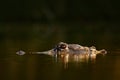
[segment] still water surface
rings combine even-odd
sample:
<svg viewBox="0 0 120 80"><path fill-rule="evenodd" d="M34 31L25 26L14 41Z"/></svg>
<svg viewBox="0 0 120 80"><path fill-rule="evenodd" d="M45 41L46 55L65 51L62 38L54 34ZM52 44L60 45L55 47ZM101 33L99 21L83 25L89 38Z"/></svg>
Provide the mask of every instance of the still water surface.
<svg viewBox="0 0 120 80"><path fill-rule="evenodd" d="M120 56L116 55L111 55L115 53L111 53L109 56L109 52L106 56L100 56L102 55L97 56L96 60L82 61L70 61L67 63L66 64L63 60L59 59L56 62L56 59L50 56L44 55L36 55L28 54L21 56L15 54L15 52L11 53L10 54L10 55L5 56L1 56L0 60L1 74L0 72L1 78L1 80L119 80L120 78Z"/></svg>

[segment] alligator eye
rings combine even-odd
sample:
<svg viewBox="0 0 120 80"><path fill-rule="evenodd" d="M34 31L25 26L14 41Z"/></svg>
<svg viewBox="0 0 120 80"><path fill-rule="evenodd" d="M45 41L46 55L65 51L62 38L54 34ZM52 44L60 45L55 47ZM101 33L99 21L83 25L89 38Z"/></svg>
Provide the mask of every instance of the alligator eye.
<svg viewBox="0 0 120 80"><path fill-rule="evenodd" d="M66 47L66 45L65 44L61 44L60 47L61 49L65 49Z"/></svg>

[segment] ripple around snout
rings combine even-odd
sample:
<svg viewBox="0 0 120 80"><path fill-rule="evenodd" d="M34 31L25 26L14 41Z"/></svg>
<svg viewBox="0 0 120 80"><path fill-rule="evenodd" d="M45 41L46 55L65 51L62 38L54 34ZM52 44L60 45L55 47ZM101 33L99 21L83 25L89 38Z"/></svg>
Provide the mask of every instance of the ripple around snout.
<svg viewBox="0 0 120 80"><path fill-rule="evenodd" d="M18 55L25 55L27 53L25 51L21 50L20 50L15 53Z"/></svg>

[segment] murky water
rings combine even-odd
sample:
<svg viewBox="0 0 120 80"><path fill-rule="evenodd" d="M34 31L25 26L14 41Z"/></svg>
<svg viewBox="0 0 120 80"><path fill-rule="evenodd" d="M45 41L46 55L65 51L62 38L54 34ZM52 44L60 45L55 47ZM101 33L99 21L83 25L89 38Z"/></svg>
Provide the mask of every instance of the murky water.
<svg viewBox="0 0 120 80"><path fill-rule="evenodd" d="M52 57L44 55L32 55L30 54L22 56L17 55L14 53L11 54L13 55L8 55L4 57L1 56L0 62L1 68L1 80L46 80L50 79L55 80L68 80L66 79L72 80L76 80L80 79L85 80L119 80L120 78L120 73L119 69L120 65L119 60L120 62L120 56L117 56L107 55L103 57L104 56L97 56L96 60L92 61L91 60L87 61L75 61L67 62L67 63L62 60L59 59L57 62L56 59Z"/></svg>
<svg viewBox="0 0 120 80"><path fill-rule="evenodd" d="M102 37L102 34L98 34L95 35L94 34L95 38L88 38L90 35L78 31L72 35L68 32L70 31L70 33L72 29L68 29L70 30L68 31L63 27L62 28L58 27L53 27L49 28L44 25L41 26L45 26L40 28L38 27L41 25L32 25L37 27L34 27L36 28L30 27L28 31L27 28L22 29L19 27L15 28L16 25L12 25L13 27L12 29L8 27L3 29L5 30L3 31L1 30L2 35L1 33L2 38L0 44L1 42L0 63L0 80L120 80L120 54L119 45L114 44L116 43L119 44L119 40L118 36L114 37L113 38L114 35L109 36L110 32L105 33ZM75 42L79 44L86 45L90 46L93 45L100 49L105 48L108 52L109 53L104 56L98 55L96 59L92 60L88 60L70 61L70 60L66 62L64 59L56 59L50 56L44 55L27 54L32 51L42 51L51 49L57 42L62 41L67 41L71 43ZM28 53L22 56L16 55L16 51L23 50ZM96 35L100 36L98 38ZM73 39L71 41L70 37L71 38ZM73 31L75 32L74 28ZM76 30L78 29L77 27ZM45 32L43 31L46 30ZM87 36L85 37L82 36ZM94 40L93 42L91 41Z"/></svg>

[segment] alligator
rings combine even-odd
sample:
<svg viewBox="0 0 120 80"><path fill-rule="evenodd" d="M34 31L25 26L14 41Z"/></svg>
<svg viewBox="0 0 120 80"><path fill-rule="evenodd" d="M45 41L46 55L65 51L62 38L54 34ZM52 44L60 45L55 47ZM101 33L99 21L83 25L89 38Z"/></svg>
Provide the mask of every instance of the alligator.
<svg viewBox="0 0 120 80"><path fill-rule="evenodd" d="M62 58L67 62L70 60L74 59L76 61L83 59L87 59L85 60L92 59L96 59L96 57L98 54L102 54L103 55L107 54L107 51L105 49L99 50L95 49L97 48L93 46L89 47L85 46L82 46L78 44L68 44L64 42L59 42L55 47L47 51L39 52L30 52L30 54L42 54L52 56L56 58L57 59L58 58ZM23 55L27 53L21 50L19 51L17 51L16 54L21 55Z"/></svg>
<svg viewBox="0 0 120 80"><path fill-rule="evenodd" d="M108 53L107 52L105 49L99 50L95 49L97 48L93 46L89 47L85 46L82 46L78 44L68 44L64 42L59 42L54 48L47 51L39 52L30 52L33 54L42 54L58 57L67 57L74 56L75 57L76 56L82 58L88 58L86 57L96 58L97 55L100 54L104 55Z"/></svg>

